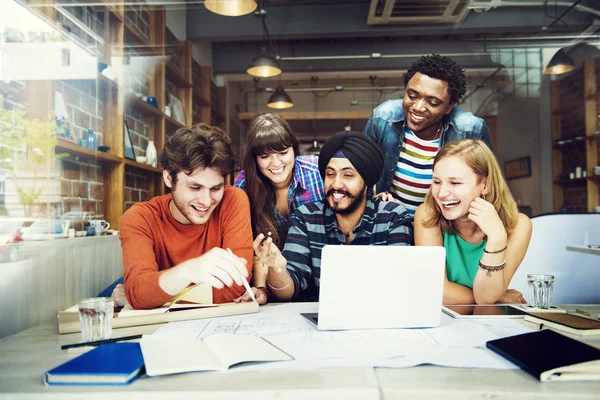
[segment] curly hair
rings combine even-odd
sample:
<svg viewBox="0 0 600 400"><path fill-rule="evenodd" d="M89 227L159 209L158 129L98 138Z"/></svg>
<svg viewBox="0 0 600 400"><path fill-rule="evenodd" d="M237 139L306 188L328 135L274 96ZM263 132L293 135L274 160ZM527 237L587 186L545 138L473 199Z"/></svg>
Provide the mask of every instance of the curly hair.
<svg viewBox="0 0 600 400"><path fill-rule="evenodd" d="M466 79L463 68L451 58L435 54L429 56L422 56L418 61L414 62L404 75L404 84L407 85L411 78L418 72L424 75L447 82L452 104L458 102L464 95L466 91Z"/></svg>
<svg viewBox="0 0 600 400"><path fill-rule="evenodd" d="M177 181L177 174L182 171L187 175L191 174L198 168L210 168L215 169L224 177L230 174L234 167L234 155L231 149L231 140L223 130L215 126L210 126L204 122L190 127L181 128L168 137L160 157L160 162L163 169L168 171L174 185Z"/></svg>

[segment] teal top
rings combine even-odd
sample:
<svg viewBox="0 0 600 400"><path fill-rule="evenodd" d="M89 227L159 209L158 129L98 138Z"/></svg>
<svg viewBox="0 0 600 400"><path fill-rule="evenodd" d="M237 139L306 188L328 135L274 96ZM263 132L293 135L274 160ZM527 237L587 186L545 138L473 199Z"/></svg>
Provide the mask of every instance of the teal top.
<svg viewBox="0 0 600 400"><path fill-rule="evenodd" d="M449 281L463 285L472 288L475 277L479 266L479 262L483 255L483 251L486 245L485 239L478 244L472 244L467 242L455 233L451 234L443 232L444 247L446 250L446 265L447 277Z"/></svg>

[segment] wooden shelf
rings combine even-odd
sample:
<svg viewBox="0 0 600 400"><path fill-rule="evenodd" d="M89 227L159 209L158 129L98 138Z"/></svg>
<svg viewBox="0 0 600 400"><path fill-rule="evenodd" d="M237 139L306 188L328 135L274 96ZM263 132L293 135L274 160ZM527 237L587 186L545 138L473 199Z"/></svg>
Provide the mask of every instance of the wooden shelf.
<svg viewBox="0 0 600 400"><path fill-rule="evenodd" d="M58 142L56 146L56 152L67 152L73 155L81 157L87 159L91 159L96 160L103 163L108 163L117 164L122 162L122 158L111 154L98 151L86 148L78 145L64 138L58 137Z"/></svg>
<svg viewBox="0 0 600 400"><path fill-rule="evenodd" d="M359 119L368 120L371 115L371 111L346 111L310 112L287 112L283 111L278 113L283 118L287 120L333 120L337 119L344 120L354 120ZM238 119L244 121L251 120L260 113L254 113L246 112L244 113L238 113Z"/></svg>
<svg viewBox="0 0 600 400"><path fill-rule="evenodd" d="M565 143L560 145L556 144L553 147L553 149L560 150L569 150L573 148L575 146L581 145L585 143L585 137L581 137L581 139L568 139L566 140L571 140L571 142Z"/></svg>
<svg viewBox="0 0 600 400"><path fill-rule="evenodd" d="M128 92L126 96L126 102L130 104L134 109L144 115L149 116L159 117L164 114L157 108L149 104L133 94Z"/></svg>
<svg viewBox="0 0 600 400"><path fill-rule="evenodd" d="M600 140L600 129L598 132L597 130L595 134L586 136L585 139L590 140Z"/></svg>
<svg viewBox="0 0 600 400"><path fill-rule="evenodd" d="M139 163L139 162L127 159L124 159L124 161L125 165L137 170L148 171L155 173L162 173L162 169L151 166L151 165Z"/></svg>
<svg viewBox="0 0 600 400"><path fill-rule="evenodd" d="M210 101L204 97L198 88L193 88L193 99L196 104L203 106L210 106Z"/></svg>
<svg viewBox="0 0 600 400"><path fill-rule="evenodd" d="M581 184L587 182L587 177L585 178L566 179L560 180L554 180L553 183L557 185L564 186L574 185Z"/></svg>
<svg viewBox="0 0 600 400"><path fill-rule="evenodd" d="M142 55L160 55L160 51L159 51L149 43L148 39L144 38L130 23L125 20L124 22L125 30L125 41L127 44L125 47L135 48L136 52Z"/></svg>
<svg viewBox="0 0 600 400"><path fill-rule="evenodd" d="M183 74L175 69L168 61L166 64L166 78L171 82L178 87L183 88L193 87L191 81L186 78Z"/></svg>
<svg viewBox="0 0 600 400"><path fill-rule="evenodd" d="M600 182L600 175L590 175L585 178L591 181Z"/></svg>
<svg viewBox="0 0 600 400"><path fill-rule="evenodd" d="M553 111L551 114L554 116L559 116L561 117L566 116L571 114L575 111L580 110L583 115L585 112L584 104L582 103L573 103L557 111Z"/></svg>
<svg viewBox="0 0 600 400"><path fill-rule="evenodd" d="M177 121L172 118L165 115L164 118L167 126L175 129L172 131L182 128L186 126ZM169 129L166 130L168 131L166 132L171 133L173 132L169 132Z"/></svg>

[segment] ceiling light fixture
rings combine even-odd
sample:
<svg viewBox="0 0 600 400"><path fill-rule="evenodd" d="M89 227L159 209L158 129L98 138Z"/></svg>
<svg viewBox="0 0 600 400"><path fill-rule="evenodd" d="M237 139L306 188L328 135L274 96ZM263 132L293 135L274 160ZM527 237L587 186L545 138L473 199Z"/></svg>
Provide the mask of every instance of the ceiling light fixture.
<svg viewBox="0 0 600 400"><path fill-rule="evenodd" d="M557 75L566 73L572 71L576 68L573 60L561 47L554 55L546 67L543 71L544 74L549 75Z"/></svg>
<svg viewBox="0 0 600 400"><path fill-rule="evenodd" d="M248 14L254 11L257 7L256 1L252 0L205 0L204 5L208 10L214 13L225 16L240 16Z"/></svg>
<svg viewBox="0 0 600 400"><path fill-rule="evenodd" d="M267 104L268 107L278 109L286 109L291 107L294 105L290 96L286 93L284 88L279 84L275 90L275 91L270 97Z"/></svg>
<svg viewBox="0 0 600 400"><path fill-rule="evenodd" d="M275 54L265 19L267 16L266 10L262 7L259 11L255 12L255 17L261 20L263 28L263 46L261 49L261 53L254 57L247 71L247 73L253 76L265 78L279 75L283 72L279 66L280 57Z"/></svg>

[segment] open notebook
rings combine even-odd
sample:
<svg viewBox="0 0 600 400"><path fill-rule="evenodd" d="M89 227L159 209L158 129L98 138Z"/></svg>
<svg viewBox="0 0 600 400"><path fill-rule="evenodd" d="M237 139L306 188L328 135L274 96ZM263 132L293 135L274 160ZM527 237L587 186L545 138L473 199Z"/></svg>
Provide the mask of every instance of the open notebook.
<svg viewBox="0 0 600 400"><path fill-rule="evenodd" d="M248 362L267 362L292 360L293 358L287 354L260 337L248 335L220 334L214 334L201 340L193 338L154 336L144 336L140 342L145 364L147 376L154 376L197 371L214 371L225 370L235 365Z"/></svg>

